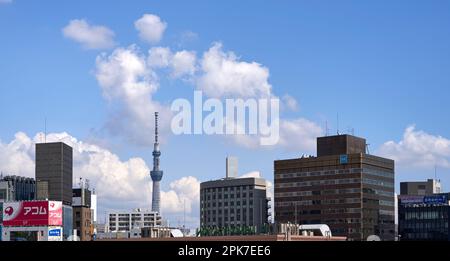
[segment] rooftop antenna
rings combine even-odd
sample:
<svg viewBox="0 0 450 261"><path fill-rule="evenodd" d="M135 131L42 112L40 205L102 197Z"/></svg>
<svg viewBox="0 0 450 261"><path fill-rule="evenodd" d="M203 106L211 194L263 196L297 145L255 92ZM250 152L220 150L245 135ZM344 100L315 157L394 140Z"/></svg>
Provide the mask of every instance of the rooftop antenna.
<svg viewBox="0 0 450 261"><path fill-rule="evenodd" d="M325 126L326 124L325 128L326 132L325 136L329 136L329 130L328 126L328 122L326 119Z"/></svg>
<svg viewBox="0 0 450 261"><path fill-rule="evenodd" d="M47 129L47 121L45 116L45 122L44 126L45 124L44 133L44 143L46 143Z"/></svg>
<svg viewBox="0 0 450 261"><path fill-rule="evenodd" d="M434 167L435 171L435 180L437 180L437 167L436 163Z"/></svg>
<svg viewBox="0 0 450 261"><path fill-rule="evenodd" d="M350 135L354 136L354 132L356 132L353 130L355 129L349 126L347 130L348 134L352 134Z"/></svg>
<svg viewBox="0 0 450 261"><path fill-rule="evenodd" d="M339 130L339 113L337 113L337 135L340 135Z"/></svg>

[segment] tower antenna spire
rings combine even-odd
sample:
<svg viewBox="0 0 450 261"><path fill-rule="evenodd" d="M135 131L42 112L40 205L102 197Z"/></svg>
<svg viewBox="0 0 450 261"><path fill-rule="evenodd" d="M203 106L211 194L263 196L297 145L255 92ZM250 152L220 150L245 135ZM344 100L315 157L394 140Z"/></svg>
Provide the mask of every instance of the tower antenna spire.
<svg viewBox="0 0 450 261"><path fill-rule="evenodd" d="M161 153L159 147L159 138L158 121L159 113L155 111L155 140L153 154L152 152L153 158L153 169L150 173L151 178L153 183L152 200L152 211L160 213L160 180L161 182L163 176L163 172L160 168L160 159Z"/></svg>

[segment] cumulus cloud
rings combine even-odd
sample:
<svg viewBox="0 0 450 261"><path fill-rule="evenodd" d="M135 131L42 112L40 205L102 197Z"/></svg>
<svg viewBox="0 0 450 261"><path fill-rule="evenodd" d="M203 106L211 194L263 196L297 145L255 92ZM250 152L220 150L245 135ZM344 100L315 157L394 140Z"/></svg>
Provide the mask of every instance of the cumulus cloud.
<svg viewBox="0 0 450 261"><path fill-rule="evenodd" d="M408 126L404 132L402 140L398 142L392 141L388 141L381 146L377 152L380 155L389 158L394 159L396 163L402 166L411 166L427 168L438 166L446 168L450 168L450 140L441 136L432 135L423 131L416 130L416 126Z"/></svg>
<svg viewBox="0 0 450 261"><path fill-rule="evenodd" d="M195 70L196 56L195 52L191 52L183 50L184 51L176 52L173 56L172 60L173 76L175 77L179 77L186 74L190 75L194 74Z"/></svg>
<svg viewBox="0 0 450 261"><path fill-rule="evenodd" d="M63 35L68 38L73 40L81 44L84 48L89 49L108 49L114 47L115 44L114 39L115 33L110 29L104 26L90 25L86 20L82 19L74 19L76 20L71 20L67 26L63 28Z"/></svg>
<svg viewBox="0 0 450 261"><path fill-rule="evenodd" d="M280 123L279 142L271 146L262 146L260 142L261 135L227 135L226 137L238 145L248 148L254 149L269 148L281 148L289 151L309 153L313 154L316 148L316 138L323 135L323 130L319 125L314 122L304 118L298 118L296 119L280 119ZM245 130L244 127L239 125L235 122L227 120L227 124L234 126L238 129Z"/></svg>
<svg viewBox="0 0 450 261"><path fill-rule="evenodd" d="M47 142L64 142L73 148L73 163L74 183L81 177L89 179L96 190L99 199L100 209L118 209L149 208L151 204L151 180L149 174L150 169L142 158L136 157L125 160L120 159L119 156L108 150L99 146L81 141L67 133L52 133L47 135ZM18 132L10 143L0 142L0 170L5 174L17 175L29 177L35 177L34 161L35 155L35 144L43 141L43 134L40 133L31 138L24 133ZM193 209L198 208L199 190L200 183L195 177L184 177L170 183L170 191L161 191L163 214L183 213L185 205L186 213L196 215Z"/></svg>
<svg viewBox="0 0 450 261"><path fill-rule="evenodd" d="M152 44L157 43L160 41L167 27L167 23L161 20L159 16L152 14L144 14L139 20L135 21L135 26L136 30L138 30L140 38L145 41Z"/></svg>
<svg viewBox="0 0 450 261"><path fill-rule="evenodd" d="M196 68L196 62L197 60L195 52L191 51L184 50L173 53L169 48L165 47L154 47L149 50L148 61L149 66L153 68L170 68L171 72L171 77L175 78L179 78L185 76L191 76L195 74Z"/></svg>
<svg viewBox="0 0 450 261"><path fill-rule="evenodd" d="M124 136L128 141L138 145L147 146L153 144L153 136L151 135L154 125L153 116L155 111L159 111L162 118L167 120L161 121L161 133L169 133L166 131L169 126L171 115L170 110L151 98L159 87L158 77L147 64L147 58L141 54L138 48L134 46L126 48L118 48L110 55L103 54L97 57L95 75L105 97L114 109L105 127L113 134Z"/></svg>
<svg viewBox="0 0 450 261"><path fill-rule="evenodd" d="M268 81L269 73L269 69L255 62L246 62L242 61L232 52L224 52L221 43L214 43L210 49L204 54L200 63L202 72L198 80L198 88L204 91L206 95L217 98L228 97L250 97L254 98L261 97L270 97L271 93L272 87Z"/></svg>
<svg viewBox="0 0 450 261"><path fill-rule="evenodd" d="M15 138L9 143L4 143L0 140L0 170L3 174L7 174L30 177L34 177L34 153L33 142L26 134L22 132L15 133Z"/></svg>
<svg viewBox="0 0 450 261"><path fill-rule="evenodd" d="M180 179L174 181L170 183L170 190L166 192L162 192L162 198L164 199L165 209L166 213L179 213L184 210L188 213L192 213L195 207L199 208L198 207L200 198L200 182L194 177L190 176L188 177L184 177Z"/></svg>

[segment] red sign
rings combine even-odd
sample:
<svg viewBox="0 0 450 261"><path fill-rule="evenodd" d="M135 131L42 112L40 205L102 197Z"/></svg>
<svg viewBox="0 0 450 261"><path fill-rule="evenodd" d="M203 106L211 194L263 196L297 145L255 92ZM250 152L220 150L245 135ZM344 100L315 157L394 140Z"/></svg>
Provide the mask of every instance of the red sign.
<svg viewBox="0 0 450 261"><path fill-rule="evenodd" d="M22 202L16 202L4 203L3 214L3 226L62 226L62 203L53 201L26 201Z"/></svg>

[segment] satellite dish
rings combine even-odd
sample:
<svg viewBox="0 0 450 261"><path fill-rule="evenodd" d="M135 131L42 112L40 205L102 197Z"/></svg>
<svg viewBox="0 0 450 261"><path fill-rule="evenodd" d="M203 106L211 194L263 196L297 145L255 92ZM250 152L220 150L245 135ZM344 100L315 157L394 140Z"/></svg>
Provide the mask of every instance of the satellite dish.
<svg viewBox="0 0 450 261"><path fill-rule="evenodd" d="M375 235L372 235L368 237L367 240L368 241L381 241L380 237Z"/></svg>

